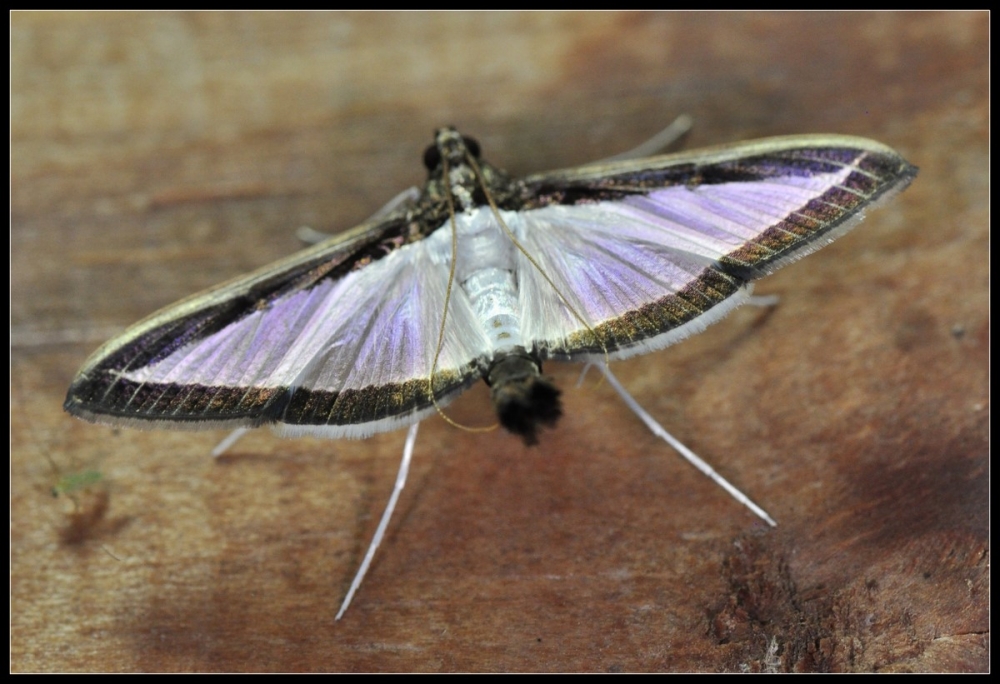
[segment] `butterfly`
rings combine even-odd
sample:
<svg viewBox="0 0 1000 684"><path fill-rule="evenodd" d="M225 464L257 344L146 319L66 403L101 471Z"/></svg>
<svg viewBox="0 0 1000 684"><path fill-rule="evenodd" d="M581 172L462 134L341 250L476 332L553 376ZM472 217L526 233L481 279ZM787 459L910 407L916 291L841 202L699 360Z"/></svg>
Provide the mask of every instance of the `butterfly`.
<svg viewBox="0 0 1000 684"><path fill-rule="evenodd" d="M206 428L275 426L285 434L356 438L411 425L396 489L338 618L359 584L402 487L419 421L440 410L480 378L487 383L500 424L530 445L561 416L560 391L542 371L543 360L594 362L653 431L771 524L773 520L651 420L607 371L605 362L657 350L695 334L749 300L754 281L822 247L853 228L867 211L909 186L918 171L891 148L868 139L830 134L781 137L684 153L603 163L515 178L482 159L478 142L445 126L423 156L428 175L425 186L358 227L273 264L166 307L106 343L87 360L68 390L64 410L88 421L128 427Z"/></svg>

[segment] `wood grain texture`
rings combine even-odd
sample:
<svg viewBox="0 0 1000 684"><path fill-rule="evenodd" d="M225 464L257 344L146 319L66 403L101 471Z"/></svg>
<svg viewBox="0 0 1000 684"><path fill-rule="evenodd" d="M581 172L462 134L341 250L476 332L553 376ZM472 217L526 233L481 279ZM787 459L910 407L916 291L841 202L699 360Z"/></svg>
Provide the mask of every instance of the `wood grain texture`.
<svg viewBox="0 0 1000 684"><path fill-rule="evenodd" d="M12 14L12 253L11 670L16 671L449 671L985 670L988 666L988 16L984 14L325 14ZM566 418L532 450L506 434L465 434L434 418L423 425L411 479L372 571L343 622L332 620L389 494L404 433L357 442L286 440L255 432L218 462L207 455L224 433L120 432L76 421L60 412L65 389L84 358L106 338L164 304L292 252L300 224L331 232L349 228L423 176L419 157L437 125L452 124L481 140L485 158L515 174L571 166L619 152L640 142L681 112L696 119L687 147L779 134L830 132L869 136L897 148L922 171L910 189L840 242L762 282L757 291L782 297L774 311L744 310L680 346L614 366L647 410L777 517L780 527L769 531L655 439L594 376L575 389L577 367L548 366L565 390ZM48 495L57 477L46 456L63 472L98 467L105 479L73 501ZM454 406L453 417L468 424L490 421L488 399L480 387Z"/></svg>

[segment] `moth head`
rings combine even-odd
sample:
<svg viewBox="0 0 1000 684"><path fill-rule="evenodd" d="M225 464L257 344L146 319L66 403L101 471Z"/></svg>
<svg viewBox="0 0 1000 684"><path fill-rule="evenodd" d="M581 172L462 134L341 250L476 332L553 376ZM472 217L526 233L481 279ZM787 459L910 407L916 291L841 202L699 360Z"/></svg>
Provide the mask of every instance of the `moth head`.
<svg viewBox="0 0 1000 684"><path fill-rule="evenodd" d="M423 162L428 171L432 174L441 167L442 159L447 159L450 166L465 164L466 152L476 159L480 158L480 144L474 139L460 134L452 127L445 127L435 132L435 143L427 148L424 153Z"/></svg>

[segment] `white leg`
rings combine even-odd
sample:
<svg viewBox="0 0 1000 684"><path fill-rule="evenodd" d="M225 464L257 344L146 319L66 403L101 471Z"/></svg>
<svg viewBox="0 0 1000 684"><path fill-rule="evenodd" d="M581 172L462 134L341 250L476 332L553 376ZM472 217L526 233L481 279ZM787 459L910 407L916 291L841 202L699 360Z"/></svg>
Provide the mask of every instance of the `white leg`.
<svg viewBox="0 0 1000 684"><path fill-rule="evenodd" d="M296 236L301 243L311 246L320 243L334 236L324 232L318 231L308 226L301 226L295 231Z"/></svg>
<svg viewBox="0 0 1000 684"><path fill-rule="evenodd" d="M245 434L250 431L250 428L241 427L234 430L213 448L211 454L213 458L217 458L222 455Z"/></svg>
<svg viewBox="0 0 1000 684"><path fill-rule="evenodd" d="M751 295L746 301L747 305L764 308L776 306L780 302L780 297L777 295Z"/></svg>
<svg viewBox="0 0 1000 684"><path fill-rule="evenodd" d="M678 140L688 132L692 125L692 119L687 115L679 115L670 125L642 144L626 152L594 162L596 164L638 159L658 154Z"/></svg>
<svg viewBox="0 0 1000 684"><path fill-rule="evenodd" d="M377 221L383 218L402 206L415 202L420 196L420 189L414 186L399 193L368 218L365 223ZM300 241L308 245L314 245L333 237L333 235L319 231L307 226L303 226L296 230L296 235Z"/></svg>
<svg viewBox="0 0 1000 684"><path fill-rule="evenodd" d="M406 481L418 431L419 423L416 423L410 427L405 444L401 461L394 488L375 533L364 558L354 578L347 594L335 618L338 622L346 611L361 583L370 565L376 550L380 544L390 519Z"/></svg>
<svg viewBox="0 0 1000 684"><path fill-rule="evenodd" d="M735 499L748 508L771 526L777 526L776 522L762 509L720 475L708 464L670 434L651 417L634 399L624 388L604 363L594 363L632 411L637 414L653 433L668 443L684 458L726 491Z"/></svg>

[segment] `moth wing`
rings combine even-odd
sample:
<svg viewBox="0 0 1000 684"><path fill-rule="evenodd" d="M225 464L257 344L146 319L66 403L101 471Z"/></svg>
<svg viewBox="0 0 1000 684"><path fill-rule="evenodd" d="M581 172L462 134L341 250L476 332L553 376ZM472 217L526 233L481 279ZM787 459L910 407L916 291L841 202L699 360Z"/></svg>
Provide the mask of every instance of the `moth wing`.
<svg viewBox="0 0 1000 684"><path fill-rule="evenodd" d="M204 428L281 424L285 432L321 434L332 437L359 437L409 424L434 411L429 384L449 276L434 245L423 239L398 246L407 228L399 218L364 226L264 268L163 309L107 343L89 359L69 389L65 410L88 420L116 425ZM436 368L434 392L438 404L444 404L479 377L476 361L488 347L488 341L471 334L446 338ZM466 299L453 293L448 320L458 328L475 331L474 316Z"/></svg>
<svg viewBox="0 0 1000 684"><path fill-rule="evenodd" d="M523 307L525 336L545 355L566 358L621 358L668 346L720 319L749 296L752 281L833 241L863 219L864 211L906 188L918 171L890 148L870 140L845 136L796 136L739 144L700 152L588 167L526 178L529 208L510 217L511 229L539 269L522 253L518 258L519 296Z"/></svg>

